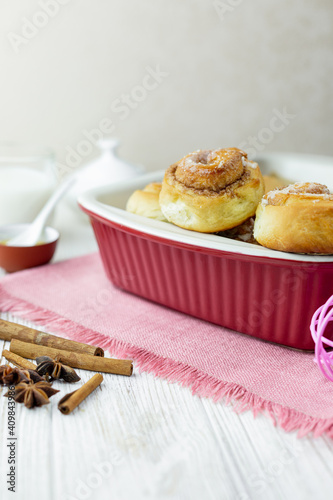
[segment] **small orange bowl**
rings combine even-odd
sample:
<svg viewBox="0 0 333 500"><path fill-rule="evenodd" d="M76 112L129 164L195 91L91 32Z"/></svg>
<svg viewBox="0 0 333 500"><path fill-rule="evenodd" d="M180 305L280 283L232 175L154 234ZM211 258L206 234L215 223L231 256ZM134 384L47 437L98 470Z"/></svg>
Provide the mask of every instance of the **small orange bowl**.
<svg viewBox="0 0 333 500"><path fill-rule="evenodd" d="M54 254L59 237L59 232L53 228L49 227L45 228L39 243L33 246L24 247L14 246L8 246L5 242L24 231L27 228L28 224L14 224L0 227L0 267L10 273L46 264L51 260Z"/></svg>

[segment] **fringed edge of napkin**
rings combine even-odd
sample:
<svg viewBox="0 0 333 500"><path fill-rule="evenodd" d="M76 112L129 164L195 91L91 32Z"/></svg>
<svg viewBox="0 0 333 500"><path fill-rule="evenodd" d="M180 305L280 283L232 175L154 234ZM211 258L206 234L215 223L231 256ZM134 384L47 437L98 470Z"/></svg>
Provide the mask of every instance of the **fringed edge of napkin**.
<svg viewBox="0 0 333 500"><path fill-rule="evenodd" d="M13 297L1 289L0 296L0 308L2 312L13 313L17 316L41 325L52 332L64 334L73 340L100 346L119 358L130 358L135 360L140 371L145 371L161 377L171 382L176 382L191 389L192 394L213 399L216 403L222 400L227 404L232 404L235 412L240 413L251 410L254 416L263 413L270 416L274 425L278 425L288 432L298 430L298 437L302 437L312 432L314 437L326 434L333 439L333 418L327 419L316 418L305 414L295 409L289 408L265 399L249 391L240 385L221 381L186 364L156 355L146 350L106 336L95 331L86 328L72 321L20 299Z"/></svg>

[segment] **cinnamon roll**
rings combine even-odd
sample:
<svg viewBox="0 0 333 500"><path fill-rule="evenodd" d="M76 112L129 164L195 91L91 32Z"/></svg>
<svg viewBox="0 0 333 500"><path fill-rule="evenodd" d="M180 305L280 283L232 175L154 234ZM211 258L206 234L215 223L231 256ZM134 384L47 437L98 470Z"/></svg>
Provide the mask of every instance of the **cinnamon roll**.
<svg viewBox="0 0 333 500"><path fill-rule="evenodd" d="M163 214L160 207L159 201L159 197L162 185L161 183L150 183L142 190L138 190L133 193L129 199L126 206L126 210L132 213L162 221L167 221Z"/></svg>
<svg viewBox="0 0 333 500"><path fill-rule="evenodd" d="M160 204L162 212L168 221L183 228L206 233L218 232L235 227L254 215L258 204L264 193L264 183L258 164L248 160L246 153L236 148L216 150L199 150L186 156L181 160L168 168L165 174L160 195Z"/></svg>
<svg viewBox="0 0 333 500"><path fill-rule="evenodd" d="M296 183L279 190L275 190L268 193L263 197L257 209L254 227L254 238L262 245L269 248L286 252L312 254L333 254L333 195L326 186L316 183Z"/></svg>

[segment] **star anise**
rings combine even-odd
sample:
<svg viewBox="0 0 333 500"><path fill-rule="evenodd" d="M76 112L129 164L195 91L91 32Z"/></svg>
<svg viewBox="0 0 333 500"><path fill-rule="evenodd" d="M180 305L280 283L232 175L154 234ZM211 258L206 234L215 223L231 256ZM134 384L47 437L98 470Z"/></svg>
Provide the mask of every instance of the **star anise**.
<svg viewBox="0 0 333 500"><path fill-rule="evenodd" d="M16 367L14 368L8 365L2 365L0 368L0 385L16 385L22 382L28 383L31 379L34 382L45 380L35 371L30 369L26 370L20 369Z"/></svg>
<svg viewBox="0 0 333 500"><path fill-rule="evenodd" d="M2 383L5 385L16 385L20 383L21 382L28 382L30 377L28 373L22 370L8 366L4 371L2 377Z"/></svg>
<svg viewBox="0 0 333 500"><path fill-rule="evenodd" d="M8 365L1 365L0 368L0 384L3 385L14 385L19 382L21 378L19 375L19 370Z"/></svg>
<svg viewBox="0 0 333 500"><path fill-rule="evenodd" d="M25 406L30 409L31 408L38 407L49 403L49 398L60 391L52 388L51 384L43 380L35 383L31 381L27 383L23 382L19 383L15 388L15 393L14 400L18 403L24 403ZM12 396L12 391L8 391L4 396Z"/></svg>
<svg viewBox="0 0 333 500"><path fill-rule="evenodd" d="M37 358L36 357L37 366L36 371L41 375L45 375L51 377L51 379L62 379L67 382L76 382L80 380L80 378L72 367L70 367L61 363L58 356L54 360L47 356L42 356Z"/></svg>
<svg viewBox="0 0 333 500"><path fill-rule="evenodd" d="M31 381L36 383L37 382L45 381L45 378L39 374L36 370L34 370L28 369L30 370L25 370L25 372L28 372Z"/></svg>
<svg viewBox="0 0 333 500"><path fill-rule="evenodd" d="M17 368L12 368L11 366L7 365L2 365L0 368L0 384L3 385L15 385L21 382L22 381L28 381L29 379L29 375L23 371Z"/></svg>

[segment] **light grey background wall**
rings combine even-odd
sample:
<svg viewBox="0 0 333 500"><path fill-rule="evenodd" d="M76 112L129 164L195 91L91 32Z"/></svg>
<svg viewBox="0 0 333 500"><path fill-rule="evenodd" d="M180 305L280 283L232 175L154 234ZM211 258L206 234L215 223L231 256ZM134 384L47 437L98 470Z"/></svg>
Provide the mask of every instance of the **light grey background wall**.
<svg viewBox="0 0 333 500"><path fill-rule="evenodd" d="M119 136L122 142L121 153L126 159L146 165L150 169L163 168L195 149L240 145L254 153L259 150L273 150L332 154L333 27L333 6L331 0L224 0L28 0L17 2L2 0L0 6L1 45L0 139L25 141L49 145L56 150L59 161L76 165L97 153L92 140L102 134Z"/></svg>

